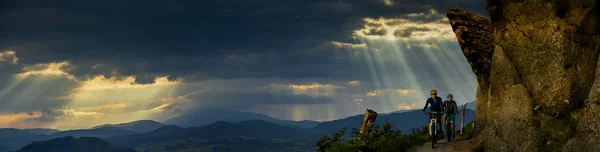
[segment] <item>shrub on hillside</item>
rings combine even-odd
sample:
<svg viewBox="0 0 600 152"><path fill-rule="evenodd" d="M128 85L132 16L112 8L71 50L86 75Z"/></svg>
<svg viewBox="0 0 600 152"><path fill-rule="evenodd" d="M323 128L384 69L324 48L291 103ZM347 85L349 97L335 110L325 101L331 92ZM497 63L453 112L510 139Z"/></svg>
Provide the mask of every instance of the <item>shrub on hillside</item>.
<svg viewBox="0 0 600 152"><path fill-rule="evenodd" d="M370 151L397 152L408 151L413 147L422 145L428 141L428 135L427 128L417 129L418 128L413 129L411 133L403 135L400 130L393 129L392 123L386 122L386 124L382 126L374 126L369 134L358 135L356 130L353 131L353 139L349 140L344 140L343 137L345 135L346 129L345 128L339 131L334 133L330 136L326 135L320 138L317 142L318 152L349 152Z"/></svg>

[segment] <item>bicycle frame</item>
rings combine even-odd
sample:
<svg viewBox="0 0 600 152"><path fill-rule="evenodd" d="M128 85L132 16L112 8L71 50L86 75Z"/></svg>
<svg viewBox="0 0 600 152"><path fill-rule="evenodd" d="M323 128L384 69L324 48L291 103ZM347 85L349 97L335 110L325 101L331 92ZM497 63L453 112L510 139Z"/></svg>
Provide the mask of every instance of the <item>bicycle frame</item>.
<svg viewBox="0 0 600 152"><path fill-rule="evenodd" d="M431 120L430 118L430 123L428 123L432 126L431 129L433 130L432 135L436 135L437 133L437 118L434 114L434 117L433 115Z"/></svg>
<svg viewBox="0 0 600 152"><path fill-rule="evenodd" d="M432 129L434 129L434 132L432 132L432 135L437 135L437 130L438 130L437 126L438 128L437 124L439 120L438 121L437 116L443 114L440 112L428 112L428 114L430 114L432 118L430 119L429 124L432 125Z"/></svg>
<svg viewBox="0 0 600 152"><path fill-rule="evenodd" d="M435 148L435 146L437 142L438 124L437 125L438 121L439 123L438 116L442 114L441 112L428 112L428 113L431 117L429 125L431 126L430 131L432 131L432 148Z"/></svg>

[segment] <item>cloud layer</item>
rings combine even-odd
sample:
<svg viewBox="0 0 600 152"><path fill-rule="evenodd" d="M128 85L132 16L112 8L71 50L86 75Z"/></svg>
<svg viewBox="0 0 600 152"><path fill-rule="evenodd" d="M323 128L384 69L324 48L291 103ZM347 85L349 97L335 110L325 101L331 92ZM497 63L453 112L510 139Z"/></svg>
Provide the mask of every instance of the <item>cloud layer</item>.
<svg viewBox="0 0 600 152"><path fill-rule="evenodd" d="M436 88L442 93L453 93L460 103L474 100L476 84L475 78L462 54L443 12L451 7L462 7L485 15L484 2L471 0L365 0L331 1L294 0L290 1L269 0L259 1L232 0L228 1L167 1L149 0L142 3L111 0L73 1L54 1L22 0L2 6L0 38L0 114L0 127L37 127L82 128L104 123L116 123L140 119L164 120L185 113L210 108L222 108L258 112L282 119L299 120L331 120L364 112L365 107L375 109L380 113L421 107L429 89Z"/></svg>

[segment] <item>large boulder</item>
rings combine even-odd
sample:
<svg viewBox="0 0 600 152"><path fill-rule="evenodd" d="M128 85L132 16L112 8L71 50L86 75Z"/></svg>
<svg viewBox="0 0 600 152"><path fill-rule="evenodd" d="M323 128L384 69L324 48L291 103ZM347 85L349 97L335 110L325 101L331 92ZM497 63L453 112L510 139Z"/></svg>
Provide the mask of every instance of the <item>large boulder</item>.
<svg viewBox="0 0 600 152"><path fill-rule="evenodd" d="M479 15L468 12L462 9L450 9L447 13L449 20L458 40L460 46L464 55L467 59L473 71L476 75L478 83L477 95L477 99L484 102L476 102L476 111L477 115L476 117L477 125L475 135L480 132L486 124L485 117L486 117L487 99L489 71L491 68L492 57L494 48L493 42L493 38L491 34L492 28L490 20Z"/></svg>
<svg viewBox="0 0 600 152"><path fill-rule="evenodd" d="M465 55L478 79L476 127L485 149L492 151L548 151L552 150L577 151L600 151L600 146L594 142L600 135L600 79L600 63L598 59L600 47L600 2L593 0L558 0L554 1L540 0L517 1L509 0L488 0L487 8L490 14L491 24L482 17L457 8L448 11L448 17Z"/></svg>

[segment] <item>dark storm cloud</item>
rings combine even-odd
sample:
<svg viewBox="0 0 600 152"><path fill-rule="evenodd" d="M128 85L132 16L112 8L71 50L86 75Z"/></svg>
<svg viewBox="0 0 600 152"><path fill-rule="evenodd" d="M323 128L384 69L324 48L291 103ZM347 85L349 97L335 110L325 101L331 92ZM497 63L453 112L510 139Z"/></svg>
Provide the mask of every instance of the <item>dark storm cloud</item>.
<svg viewBox="0 0 600 152"><path fill-rule="evenodd" d="M413 32L418 31L426 31L437 30L439 33L440 31L436 29L434 29L423 27L411 27L406 29L400 30L398 30L394 31L394 35L398 37L400 37L407 38L411 36Z"/></svg>
<svg viewBox="0 0 600 152"><path fill-rule="evenodd" d="M53 122L59 119L59 118L68 117L74 116L74 112L66 109L52 108L45 108L41 110L41 117L31 118L25 119L29 121L50 122Z"/></svg>
<svg viewBox="0 0 600 152"><path fill-rule="evenodd" d="M155 79L156 79L155 77L151 77L138 75L138 76L135 77L135 80L136 84L151 84L155 83Z"/></svg>
<svg viewBox="0 0 600 152"><path fill-rule="evenodd" d="M313 70L300 73L287 74L267 72L274 67L259 69L243 69L244 62L231 62L226 54L242 54L252 52L290 52L306 50L331 41L349 41L352 31L362 26L362 17L397 17L412 13L426 13L433 9L443 12L450 7L463 7L480 13L483 8L483 2L462 0L446 1L394 1L391 7L378 0L322 1L311 0L307 1L283 1L277 0L255 1L236 0L226 1L163 1L153 0L141 2L129 2L112 0L106 1L47 1L25 0L9 3L3 7L2 20L2 47L14 47L23 57L22 62L27 64L54 61L71 60L74 65L78 65L88 69L97 64L113 64L113 70L77 71L76 76L101 73L107 75L115 73L127 75L159 73L173 75L183 75L198 71L219 77L262 77L266 76L295 77L321 77L326 75L310 66L299 70ZM273 65L277 64L294 67L310 62L311 57L295 56L292 62L261 58ZM252 71L245 76L243 70ZM288 53L289 57L298 54Z"/></svg>
<svg viewBox="0 0 600 152"><path fill-rule="evenodd" d="M363 33L366 35L385 35L388 31L384 29L372 29Z"/></svg>
<svg viewBox="0 0 600 152"><path fill-rule="evenodd" d="M374 28L378 28L383 27L383 25L379 23L365 23L365 26L373 27ZM390 23L393 24L398 24L396 23Z"/></svg>

